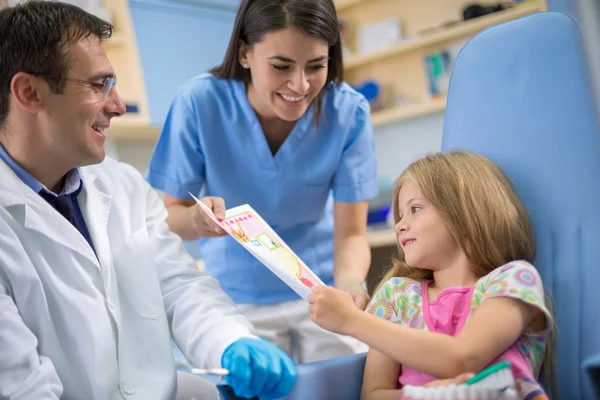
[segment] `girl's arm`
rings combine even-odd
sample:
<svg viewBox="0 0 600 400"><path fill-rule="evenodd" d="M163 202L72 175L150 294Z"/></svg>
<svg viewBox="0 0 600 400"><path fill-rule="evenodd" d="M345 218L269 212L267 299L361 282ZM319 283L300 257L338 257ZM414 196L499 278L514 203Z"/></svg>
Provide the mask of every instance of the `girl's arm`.
<svg viewBox="0 0 600 400"><path fill-rule="evenodd" d="M368 353L365 367L361 395L361 400L397 400L401 398L402 390L397 389L398 383L398 378L400 374L401 365L386 355L374 349L370 349Z"/></svg>
<svg viewBox="0 0 600 400"><path fill-rule="evenodd" d="M354 337L388 356L398 363L439 378L451 378L466 372L476 372L482 369L517 340L532 322L535 317L536 323L534 329L543 328L545 321L541 311L533 306L511 298L488 298L475 311L458 336L454 337L438 333L418 330L399 325L360 311L353 307L348 294L329 287L317 287L309 298L311 319L325 329Z"/></svg>
<svg viewBox="0 0 600 400"><path fill-rule="evenodd" d="M402 390L397 388L401 365L386 355L374 349L370 349L367 356L362 386L361 396L361 400L397 400L401 398ZM451 385L463 384L474 375L470 373L465 373L451 379L438 380L430 382L424 385L426 387L435 387Z"/></svg>
<svg viewBox="0 0 600 400"><path fill-rule="evenodd" d="M451 378L463 373L480 371L494 359L512 345L527 328L535 317L542 313L535 308L512 298L493 298L485 300L471 317L460 333L455 337L439 333L413 329L389 322L366 313L357 314L347 329L347 334L386 354L396 361L433 376L441 378Z"/></svg>
<svg viewBox="0 0 600 400"><path fill-rule="evenodd" d="M352 296L357 308L364 311L369 301L369 297L363 286L371 261L371 253L366 234L366 228L368 209L368 202L345 203L336 201L334 208L334 276L335 286L340 289L348 291Z"/></svg>

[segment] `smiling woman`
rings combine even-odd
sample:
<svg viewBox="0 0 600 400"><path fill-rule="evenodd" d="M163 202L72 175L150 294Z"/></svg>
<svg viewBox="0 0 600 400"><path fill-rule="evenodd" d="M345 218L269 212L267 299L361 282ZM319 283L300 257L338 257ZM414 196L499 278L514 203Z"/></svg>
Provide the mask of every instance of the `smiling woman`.
<svg viewBox="0 0 600 400"><path fill-rule="evenodd" d="M250 6L250 2L243 2L240 8L230 43L223 64L212 71L214 75L222 79L237 79L249 83L249 92L255 91L251 82L259 83L270 80L271 76L266 76L265 66L269 66L275 70L283 73L281 77L275 78L273 83L284 80L283 75L289 75L295 72L305 73L308 67L312 79L305 78L301 75L291 79L296 85L295 90L306 91L312 88L312 95L299 93L296 102L302 101L301 116L306 110L307 106L315 99L315 121L317 125L324 94L321 89L330 82L340 83L343 79L342 54L337 21L333 4L329 1L321 2L319 9L301 9L294 14L287 12L302 2L288 2L287 7L272 2L258 1ZM284 47L291 43L301 46L293 50L303 56L298 61L285 55L291 49ZM249 59L258 43L258 53L269 53ZM258 73L262 73L262 78L254 76ZM290 99L293 104L294 100L293 94Z"/></svg>
<svg viewBox="0 0 600 400"><path fill-rule="evenodd" d="M187 82L175 96L149 166L147 178L152 185L165 192L169 228L187 240L200 240L200 250L205 262L207 273L218 278L223 288L248 316L262 336L275 342L289 353L298 348L299 362L308 362L367 350L363 343L321 330L310 321L306 303L273 274L230 238L214 238L224 235L196 204L189 194L197 196L219 216L228 207L248 203L257 210L301 259L328 285L333 285L350 293L359 309L364 309L369 298L362 286L370 264L370 251L366 234L367 201L376 195L377 186L374 144L368 102L341 79L343 64L336 12L332 0L243 0L240 5L230 41L223 62L209 73L200 75Z"/></svg>

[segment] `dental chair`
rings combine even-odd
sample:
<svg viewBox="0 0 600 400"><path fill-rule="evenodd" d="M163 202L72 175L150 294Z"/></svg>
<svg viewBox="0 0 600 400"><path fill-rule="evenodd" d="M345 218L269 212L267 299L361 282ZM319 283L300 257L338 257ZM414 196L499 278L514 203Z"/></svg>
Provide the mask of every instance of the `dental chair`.
<svg viewBox="0 0 600 400"><path fill-rule="evenodd" d="M289 395L283 399L288 400L359 400L366 357L366 353L353 355L316 362L298 365L296 383ZM238 400L225 382L220 382L216 385L223 400Z"/></svg>
<svg viewBox="0 0 600 400"><path fill-rule="evenodd" d="M485 155L498 164L510 178L532 221L537 244L536 266L553 298L558 340L554 353L556 358L558 391L561 399L592 399L600 397L600 313L598 309L600 289L600 138L580 32L574 21L568 15L545 11L485 30L470 41L458 56L451 77L442 140L442 151L461 149Z"/></svg>
<svg viewBox="0 0 600 400"><path fill-rule="evenodd" d="M558 343L554 350L557 368L557 380L560 398L570 400L600 398L600 313L597 309L600 299L600 138L582 50L580 33L574 21L567 15L551 12L543 12L492 27L475 36L463 49L455 62L449 88L442 143L442 151L461 149L485 155L498 164L511 179L532 220L537 242L536 266L555 303L554 315L558 328ZM287 400L359 399L365 358L363 354L299 366L297 384ZM232 399L222 383L219 387L224 400Z"/></svg>

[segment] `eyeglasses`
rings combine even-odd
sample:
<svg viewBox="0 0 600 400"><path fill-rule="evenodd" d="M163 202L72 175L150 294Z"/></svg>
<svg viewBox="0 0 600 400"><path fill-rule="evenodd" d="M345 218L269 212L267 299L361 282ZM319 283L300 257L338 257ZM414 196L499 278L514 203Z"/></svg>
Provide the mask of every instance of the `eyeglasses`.
<svg viewBox="0 0 600 400"><path fill-rule="evenodd" d="M87 94L88 102L95 103L106 100L113 87L116 85L117 79L114 77L104 77L99 80L83 80L74 78L70 78L38 73L30 73L31 75L62 80L75 83L88 87L93 90Z"/></svg>

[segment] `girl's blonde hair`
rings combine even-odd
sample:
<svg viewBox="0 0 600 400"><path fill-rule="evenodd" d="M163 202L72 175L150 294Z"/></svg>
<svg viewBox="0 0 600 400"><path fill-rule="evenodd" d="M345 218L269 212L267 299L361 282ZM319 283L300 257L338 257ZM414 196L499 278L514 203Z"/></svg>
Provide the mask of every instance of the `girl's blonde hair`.
<svg viewBox="0 0 600 400"><path fill-rule="evenodd" d="M409 180L416 184L425 198L435 207L445 222L447 227L466 255L472 270L478 277L483 277L499 267L514 260L523 260L533 263L535 255L535 239L529 218L525 209L504 172L487 157L463 151L456 151L447 153L432 153L411 164L396 181L392 209L395 225L399 220L399 210L398 197L403 184ZM392 266L379 284L376 291L388 280L393 277L407 277L417 280L433 278L433 271L409 267L405 261L402 249L398 246L399 257L392 262ZM552 373L553 367L552 350L553 336L548 339L545 360L546 372ZM546 300L549 310L551 304Z"/></svg>

